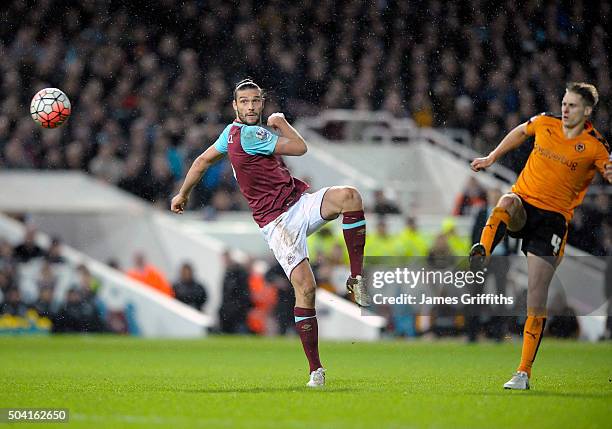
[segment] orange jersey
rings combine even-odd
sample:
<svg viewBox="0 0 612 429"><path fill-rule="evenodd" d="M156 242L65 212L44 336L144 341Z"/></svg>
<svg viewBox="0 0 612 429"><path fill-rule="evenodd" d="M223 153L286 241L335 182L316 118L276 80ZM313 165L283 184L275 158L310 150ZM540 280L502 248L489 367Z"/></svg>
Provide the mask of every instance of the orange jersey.
<svg viewBox="0 0 612 429"><path fill-rule="evenodd" d="M535 137L534 147L525 166L512 190L527 202L538 208L561 213L568 222L572 219L574 208L580 205L597 169L603 175L605 166L609 161L610 147L604 138L587 121L582 133L575 138L568 139L563 134L561 118L543 113L533 117L527 122L526 133Z"/></svg>

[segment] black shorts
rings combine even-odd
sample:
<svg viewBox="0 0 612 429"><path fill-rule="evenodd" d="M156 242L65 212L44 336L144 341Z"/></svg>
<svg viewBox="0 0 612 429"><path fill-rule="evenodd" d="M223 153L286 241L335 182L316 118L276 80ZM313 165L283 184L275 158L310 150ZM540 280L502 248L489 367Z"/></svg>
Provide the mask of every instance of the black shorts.
<svg viewBox="0 0 612 429"><path fill-rule="evenodd" d="M568 225L564 216L558 212L550 211L538 208L530 204L521 198L522 203L526 213L526 222L523 228L516 232L508 230L508 236L515 238L519 238L523 240L521 249L526 256L528 252L547 259L554 264L558 263L562 258L567 237Z"/></svg>

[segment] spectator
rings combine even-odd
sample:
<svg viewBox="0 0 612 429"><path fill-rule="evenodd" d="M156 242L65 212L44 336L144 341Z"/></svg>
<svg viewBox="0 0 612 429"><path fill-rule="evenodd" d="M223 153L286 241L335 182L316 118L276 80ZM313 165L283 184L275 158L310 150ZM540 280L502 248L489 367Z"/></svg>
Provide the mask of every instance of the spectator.
<svg viewBox="0 0 612 429"><path fill-rule="evenodd" d="M26 230L24 241L20 244L14 249L14 256L18 262L28 262L31 258L41 257L45 256L45 251L36 244L35 240L36 232L35 228L29 226Z"/></svg>
<svg viewBox="0 0 612 429"><path fill-rule="evenodd" d="M264 272L256 266L256 260L250 260L248 268L249 276L248 280L249 290L249 298L251 303L251 307L247 316L247 326L250 332L259 335L266 335L272 332L270 322L274 315L274 311L278 301L278 291L275 286L266 281Z"/></svg>
<svg viewBox="0 0 612 429"><path fill-rule="evenodd" d="M168 207L171 195L174 189L174 180L166 158L162 155L155 155L151 163L151 169L150 174L147 174L147 178L144 182L144 187L140 190L140 194L142 197L164 209Z"/></svg>
<svg viewBox="0 0 612 429"><path fill-rule="evenodd" d="M188 263L183 263L181 267L179 280L173 285L173 287L176 299L190 306L199 311L202 311L202 308L207 301L207 293L205 287L194 279L193 267Z"/></svg>
<svg viewBox="0 0 612 429"><path fill-rule="evenodd" d="M374 201L373 212L381 215L390 214L397 214L401 213L399 206L394 202L386 198L383 190L379 189L374 192Z"/></svg>
<svg viewBox="0 0 612 429"><path fill-rule="evenodd" d="M315 265L313 265L313 270L315 277L316 283L318 288L326 290L332 293L337 293L336 288L332 282L334 267L328 260L323 258ZM351 294L343 288L343 290L346 294L345 298L350 299Z"/></svg>
<svg viewBox="0 0 612 429"><path fill-rule="evenodd" d="M122 176L118 183L118 187L126 191L136 195L141 196L147 185L143 173L143 163L142 156L137 153L131 153L125 163Z"/></svg>
<svg viewBox="0 0 612 429"><path fill-rule="evenodd" d="M95 306L90 300L84 298L80 289L76 287L72 287L67 294L66 301L59 310L53 324L53 332L101 332L103 329L103 325Z"/></svg>
<svg viewBox="0 0 612 429"><path fill-rule="evenodd" d="M458 257L467 255L471 244L468 237L463 236L458 233L455 218L449 217L442 221L442 230L440 236L448 243L451 254Z"/></svg>
<svg viewBox="0 0 612 429"><path fill-rule="evenodd" d="M47 317L52 323L56 317L54 310L53 298L54 290L52 287L45 287L47 286L39 288L38 298L31 307L33 308L40 317Z"/></svg>
<svg viewBox="0 0 612 429"><path fill-rule="evenodd" d="M444 234L440 234L436 236L430 249L427 260L429 265L433 268L438 269L446 268L452 266L454 259L452 256L452 251L449 244L448 237Z"/></svg>
<svg viewBox="0 0 612 429"><path fill-rule="evenodd" d="M143 283L160 292L171 297L174 297L174 291L163 273L156 267L147 261L145 257L141 252L137 252L134 256L134 267L126 272L128 276Z"/></svg>
<svg viewBox="0 0 612 429"><path fill-rule="evenodd" d="M397 236L389 233L386 221L384 217L380 215L375 231L369 233L366 241L365 252L368 256L401 256L403 249L399 241Z"/></svg>
<svg viewBox="0 0 612 429"><path fill-rule="evenodd" d="M400 233L398 237L399 243L402 248L401 255L411 257L425 257L428 253L428 239L424 233L420 231L416 223L416 219L411 216L406 216L404 229Z"/></svg>
<svg viewBox="0 0 612 429"><path fill-rule="evenodd" d="M57 278L50 263L46 261L41 267L37 281L37 285L39 289L54 289L57 283Z"/></svg>
<svg viewBox="0 0 612 429"><path fill-rule="evenodd" d="M15 287L12 287L4 291L4 302L0 306L0 315L5 314L13 316L26 317L27 307L21 299L21 295L19 289Z"/></svg>
<svg viewBox="0 0 612 429"><path fill-rule="evenodd" d="M470 177L464 189L457 197L453 214L455 216L473 215L484 206L486 205L486 191L478 182L474 177Z"/></svg>
<svg viewBox="0 0 612 429"><path fill-rule="evenodd" d="M10 272L6 269L0 271L0 303L3 302L5 296L9 289L17 287L13 280L13 277Z"/></svg>
<svg viewBox="0 0 612 429"><path fill-rule="evenodd" d="M14 250L10 243L4 240L0 239L0 271L7 270L12 270L17 262L14 255Z"/></svg>
<svg viewBox="0 0 612 429"><path fill-rule="evenodd" d="M95 299L98 291L100 287L100 283L91 273L87 266L81 263L77 268L78 282L74 287L78 289L81 295L82 299L90 302L95 305Z"/></svg>
<svg viewBox="0 0 612 429"><path fill-rule="evenodd" d="M308 238L308 247L310 258L315 266L318 264L321 259L325 259L330 257L334 246L338 243L339 237L335 236L331 226L324 226L315 234L310 235Z"/></svg>
<svg viewBox="0 0 612 429"><path fill-rule="evenodd" d="M282 268L277 262L265 273L265 280L270 284L277 289L277 303L274 312L278 326L279 333L284 336L294 326L294 309L295 297L294 290Z"/></svg>
<svg viewBox="0 0 612 429"><path fill-rule="evenodd" d="M468 239L458 234L456 227L456 221L452 218L447 218L443 220L441 232L434 239L428 255L428 264L435 268L443 268L456 265L458 257L466 256L470 246Z"/></svg>
<svg viewBox="0 0 612 429"><path fill-rule="evenodd" d="M227 250L223 255L224 264L226 269L223 281L222 303L219 312L220 330L225 333L247 333L246 322L247 314L251 306L251 302L249 294L249 285L248 283L249 275L246 269L241 265L232 259L230 254Z"/></svg>
<svg viewBox="0 0 612 429"><path fill-rule="evenodd" d="M123 175L124 165L123 161L116 155L116 149L112 143L106 143L99 146L98 154L89 162L89 170L93 175L99 179L115 185L118 184Z"/></svg>
<svg viewBox="0 0 612 429"><path fill-rule="evenodd" d="M62 255L61 244L61 240L57 237L52 237L51 244L47 251L46 260L50 263L64 263L65 259Z"/></svg>
<svg viewBox="0 0 612 429"><path fill-rule="evenodd" d="M121 271L121 268L119 263L117 259L113 258L109 258L106 263L109 267L119 271Z"/></svg>

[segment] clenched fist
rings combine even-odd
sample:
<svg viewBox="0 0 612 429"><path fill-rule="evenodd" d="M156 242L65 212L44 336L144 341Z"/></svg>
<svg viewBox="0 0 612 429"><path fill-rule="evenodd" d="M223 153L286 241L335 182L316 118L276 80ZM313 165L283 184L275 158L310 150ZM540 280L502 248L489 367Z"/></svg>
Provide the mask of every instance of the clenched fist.
<svg viewBox="0 0 612 429"><path fill-rule="evenodd" d="M495 161L490 155L486 157L478 158L474 159L470 165L472 170L476 172L483 170L489 167L495 163Z"/></svg>
<svg viewBox="0 0 612 429"><path fill-rule="evenodd" d="M287 123L284 113L277 112L272 114L268 117L267 124L268 126L275 130L279 130L282 125Z"/></svg>
<svg viewBox="0 0 612 429"><path fill-rule="evenodd" d="M172 199L171 204L171 211L178 214L182 214L188 201L188 197L185 196L181 194L178 194Z"/></svg>

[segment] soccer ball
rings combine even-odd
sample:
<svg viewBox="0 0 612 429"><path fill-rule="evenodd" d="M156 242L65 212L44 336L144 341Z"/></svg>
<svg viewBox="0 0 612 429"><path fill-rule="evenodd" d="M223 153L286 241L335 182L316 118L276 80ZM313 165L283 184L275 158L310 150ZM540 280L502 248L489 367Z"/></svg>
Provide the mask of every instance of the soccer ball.
<svg viewBox="0 0 612 429"><path fill-rule="evenodd" d="M33 120L45 128L55 128L63 124L69 117L71 113L71 105L69 100L65 93L59 89L55 88L45 88L36 93L31 102L30 111Z"/></svg>

